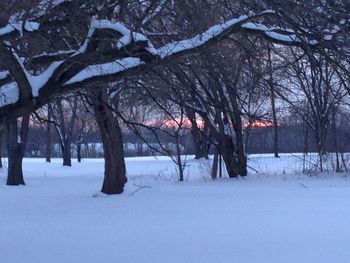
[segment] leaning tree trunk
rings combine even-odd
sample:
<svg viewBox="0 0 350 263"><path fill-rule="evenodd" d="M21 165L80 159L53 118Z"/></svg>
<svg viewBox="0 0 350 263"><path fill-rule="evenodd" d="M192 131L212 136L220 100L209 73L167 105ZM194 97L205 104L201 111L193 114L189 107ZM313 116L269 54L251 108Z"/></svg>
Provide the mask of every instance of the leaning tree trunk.
<svg viewBox="0 0 350 263"><path fill-rule="evenodd" d="M223 135L220 141L219 149L225 164L227 172L230 178L234 178L238 176L239 171L238 170L238 166L235 154L233 140L232 142L232 137L227 135Z"/></svg>
<svg viewBox="0 0 350 263"><path fill-rule="evenodd" d="M103 186L101 192L108 194L119 194L123 192L126 181L127 183L125 162L124 157L124 153L121 129L118 122L114 119L112 110L110 108L107 103L107 91L104 88L100 91L95 92L93 97L95 116L100 132L104 150L105 168Z"/></svg>
<svg viewBox="0 0 350 263"><path fill-rule="evenodd" d="M8 138L7 140L8 144L8 170L7 185L24 185L25 183L23 178L22 163L28 136L29 126L29 119L30 115L25 115L22 119L20 127L19 128L17 118L9 117L7 120L7 130Z"/></svg>

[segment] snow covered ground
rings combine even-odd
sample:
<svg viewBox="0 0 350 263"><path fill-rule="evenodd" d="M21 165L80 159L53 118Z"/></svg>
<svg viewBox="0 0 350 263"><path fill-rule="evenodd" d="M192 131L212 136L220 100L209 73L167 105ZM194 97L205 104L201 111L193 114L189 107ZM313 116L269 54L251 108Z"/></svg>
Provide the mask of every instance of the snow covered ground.
<svg viewBox="0 0 350 263"><path fill-rule="evenodd" d="M224 262L275 263L350 262L350 178L345 174L326 174L310 177L301 174L302 164L300 156L284 155L278 160L269 155L252 155L248 164L260 173L251 170L247 179L230 180L226 177L212 182L209 177L210 163L187 158L186 182L177 183L175 167L168 158L162 157L156 160L152 157L126 159L129 178L125 193L117 196L105 196L99 192L102 182L103 160L84 160L82 164L74 163L72 168L62 167L59 159L48 165L40 159L25 159L24 169L27 185L23 187L5 187L5 171L0 171L0 263L46 263L147 262L158 263L177 262Z"/></svg>

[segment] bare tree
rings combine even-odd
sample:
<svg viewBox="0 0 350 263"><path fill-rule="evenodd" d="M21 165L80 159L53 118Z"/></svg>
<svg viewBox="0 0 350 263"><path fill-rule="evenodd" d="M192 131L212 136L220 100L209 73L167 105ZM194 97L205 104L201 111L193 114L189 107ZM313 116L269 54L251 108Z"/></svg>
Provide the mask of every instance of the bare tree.
<svg viewBox="0 0 350 263"><path fill-rule="evenodd" d="M200 51L232 35L259 35L272 42L303 48L311 52L317 52L335 61L332 56L334 51L340 49L346 51L341 41L346 35L347 23L341 23L348 16L347 5L343 0L336 3L323 3L320 9L315 1L308 4L290 0L265 2L260 4L247 1L232 2L228 1L200 1L181 3L177 1L105 1L103 5L98 1L24 1L15 5L12 0L6 0L2 5L1 11L0 44L0 77L1 93L6 99L0 103L0 116L5 116L11 126L9 158L14 158L16 150L14 138L19 129L14 125L21 116L26 116L59 96L79 90L94 87L107 87L104 84L118 81L155 68L163 68L165 64L180 58ZM241 144L239 119L230 118L236 130L238 156L241 156L242 168L242 176L244 172L243 144ZM204 12L195 8L182 8L185 3L187 7L192 7L203 2L207 7ZM112 190L105 190L109 193L121 192L123 187L114 185ZM344 64L337 60L339 68L345 72ZM322 17L334 17L334 21L321 20ZM8 173L14 174L18 172L11 166ZM178 24L186 25L186 30L181 30ZM201 21L210 20L211 27ZM293 10L297 11L290 14L285 10ZM216 111L216 115L228 113ZM206 121L214 121L208 115ZM329 11L330 15L322 16ZM239 115L237 110L235 116Z"/></svg>
<svg viewBox="0 0 350 263"><path fill-rule="evenodd" d="M290 86L286 92L282 96L291 106L295 111L306 123L313 133L317 146L317 150L319 154L319 167L322 172L324 168L322 156L326 153L326 141L331 120L333 110L338 108L342 100L346 94L345 88L334 67L327 61L314 55L311 61L300 60L293 64L293 67L288 69L288 73Z"/></svg>
<svg viewBox="0 0 350 263"><path fill-rule="evenodd" d="M78 103L78 97L74 96L73 98L68 98L62 99L64 98L57 99L54 105L53 110L53 114L52 116L54 121L54 125L59 139L59 143L61 148L63 160L63 166L72 166L71 158L72 159L71 153L71 149L74 133L73 135L75 124L77 119Z"/></svg>

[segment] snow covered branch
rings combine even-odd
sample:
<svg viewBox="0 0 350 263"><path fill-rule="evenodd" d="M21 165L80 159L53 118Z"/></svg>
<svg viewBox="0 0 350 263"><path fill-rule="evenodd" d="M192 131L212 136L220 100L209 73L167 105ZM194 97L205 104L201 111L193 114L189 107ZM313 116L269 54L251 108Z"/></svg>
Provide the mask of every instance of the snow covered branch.
<svg viewBox="0 0 350 263"><path fill-rule="evenodd" d="M160 47L156 48L148 37L141 33L135 32L122 23L117 21L97 18L92 16L88 25L85 37L80 38L81 44L68 49L67 46L54 52L44 52L35 56L22 59L18 57L13 49L6 48L6 44L2 44L4 52L0 53L0 58L4 59L4 53L10 58L6 64L8 68L4 68L0 75L0 80L7 79L6 85L10 77L17 83L19 94L17 100L12 100L12 104L25 100L30 105L28 109L35 109L46 103L52 96L73 91L79 89L84 89L102 83L117 81L124 77L143 71L155 66L160 66L176 58L192 54L213 45L228 36L236 33L253 34L259 34L271 41L280 44L298 46L304 45L313 46L318 44L317 40L297 35L292 29L266 25L261 23L265 18L277 15L273 10L267 10L256 14L243 15L213 26L201 33L190 38L166 44ZM23 24L8 26L0 30L4 36L9 32L24 30L36 30L41 26L36 22L23 22ZM144 23L156 16L167 0L162 0L156 8L145 18ZM23 61L36 65L37 71L27 70ZM0 87L1 92L14 94L14 88ZM0 114L9 104L1 103L0 108ZM56 4L64 3L64 0L49 1ZM335 28L328 35L337 33ZM33 97L38 99L32 100Z"/></svg>

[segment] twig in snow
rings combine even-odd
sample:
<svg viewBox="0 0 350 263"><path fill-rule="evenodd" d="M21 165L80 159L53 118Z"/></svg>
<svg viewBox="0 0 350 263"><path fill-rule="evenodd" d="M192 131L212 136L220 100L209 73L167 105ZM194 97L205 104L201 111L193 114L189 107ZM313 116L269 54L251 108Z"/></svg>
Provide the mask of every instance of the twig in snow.
<svg viewBox="0 0 350 263"><path fill-rule="evenodd" d="M139 186L138 189L137 189L128 195L130 196L134 196L134 194L135 194L139 191L146 188L151 189L152 189L152 187L147 185L143 185L145 186Z"/></svg>

